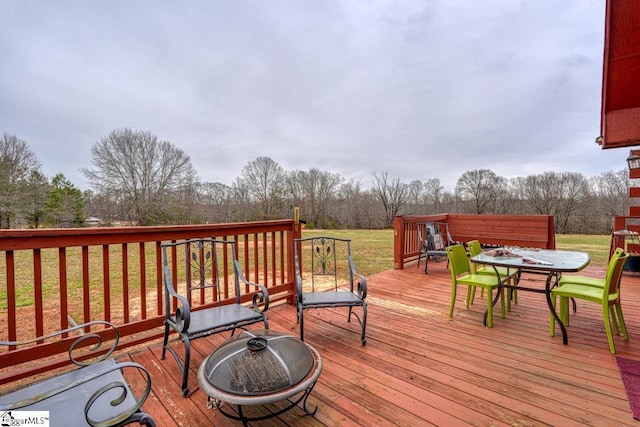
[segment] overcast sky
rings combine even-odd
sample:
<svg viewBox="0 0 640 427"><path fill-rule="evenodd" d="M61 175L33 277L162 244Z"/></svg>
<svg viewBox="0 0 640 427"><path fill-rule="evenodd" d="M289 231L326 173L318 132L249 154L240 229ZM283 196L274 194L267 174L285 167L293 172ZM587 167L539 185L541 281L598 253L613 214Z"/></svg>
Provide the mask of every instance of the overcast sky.
<svg viewBox="0 0 640 427"><path fill-rule="evenodd" d="M433 0L371 1L367 0L177 1L47 1L1 0L0 5L0 130L25 140L40 159L47 177L61 172L81 189L89 189L80 168L91 168L91 145L122 126L151 132L188 153L202 181L231 184L245 165L260 156L268 156L288 171L317 168L360 181L365 188L370 187L373 172L388 172L388 176L406 182L439 178L447 190L453 190L457 180L466 170L489 169L507 178L551 171L581 172L589 177L626 168L627 149L602 150L594 141L599 134L601 98L605 0Z"/></svg>

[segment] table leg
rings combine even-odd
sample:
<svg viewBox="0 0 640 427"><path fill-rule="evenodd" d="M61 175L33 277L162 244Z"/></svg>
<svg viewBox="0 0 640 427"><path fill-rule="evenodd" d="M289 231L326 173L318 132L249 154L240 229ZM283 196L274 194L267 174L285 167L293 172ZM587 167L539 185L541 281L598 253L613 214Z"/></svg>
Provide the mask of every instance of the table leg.
<svg viewBox="0 0 640 427"><path fill-rule="evenodd" d="M545 293L547 301L548 306L552 315L554 316L555 320L560 327L562 333L563 339L563 344L566 345L568 344L568 335L565 326L557 313L551 299L552 278L557 275L554 271L550 271L548 275L546 280L545 287Z"/></svg>
<svg viewBox="0 0 640 427"><path fill-rule="evenodd" d="M495 307L495 305L502 294L503 290L503 283L500 277L500 275L496 267L492 265L497 277L498 283L497 293L492 302L492 306ZM487 327L488 311L489 310L485 310L483 321L483 325ZM504 299L501 302L501 316L504 312ZM504 316L501 317L504 318Z"/></svg>

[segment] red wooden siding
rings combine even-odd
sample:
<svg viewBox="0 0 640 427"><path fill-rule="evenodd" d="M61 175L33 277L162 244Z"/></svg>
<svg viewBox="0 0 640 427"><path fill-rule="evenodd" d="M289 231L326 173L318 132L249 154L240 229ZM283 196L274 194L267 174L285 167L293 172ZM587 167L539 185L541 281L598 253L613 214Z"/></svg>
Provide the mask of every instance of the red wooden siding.
<svg viewBox="0 0 640 427"><path fill-rule="evenodd" d="M602 106L601 122L602 148L613 148L640 145L640 73L640 2L636 0L608 0L606 12L603 71Z"/></svg>

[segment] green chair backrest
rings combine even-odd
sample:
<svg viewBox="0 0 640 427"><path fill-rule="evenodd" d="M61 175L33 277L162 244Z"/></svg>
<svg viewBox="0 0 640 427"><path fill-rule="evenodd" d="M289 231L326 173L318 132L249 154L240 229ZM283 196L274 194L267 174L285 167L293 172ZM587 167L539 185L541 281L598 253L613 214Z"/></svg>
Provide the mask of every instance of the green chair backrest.
<svg viewBox="0 0 640 427"><path fill-rule="evenodd" d="M471 240L466 243L467 249L469 253L470 256L472 257L482 252L482 248L480 243L479 240Z"/></svg>
<svg viewBox="0 0 640 427"><path fill-rule="evenodd" d="M452 279L455 283L457 277L463 274L472 272L471 270L466 250L462 244L456 244L446 248Z"/></svg>
<svg viewBox="0 0 640 427"><path fill-rule="evenodd" d="M613 273L615 269L618 259L624 252L625 251L621 248L616 248L616 249L612 255L608 265L607 271L605 277L605 281L609 279L609 278Z"/></svg>
<svg viewBox="0 0 640 427"><path fill-rule="evenodd" d="M466 242L466 245L469 256L472 257L481 253L482 252L482 248L480 243L479 240L473 240ZM476 264L474 262L473 267L473 272L476 273L478 272L478 268Z"/></svg>
<svg viewBox="0 0 640 427"><path fill-rule="evenodd" d="M609 304L612 304L618 301L620 296L620 284L625 262L629 255L621 251L615 251L612 257L612 261L615 260L615 264L610 276L607 277L605 284L604 295L608 295Z"/></svg>

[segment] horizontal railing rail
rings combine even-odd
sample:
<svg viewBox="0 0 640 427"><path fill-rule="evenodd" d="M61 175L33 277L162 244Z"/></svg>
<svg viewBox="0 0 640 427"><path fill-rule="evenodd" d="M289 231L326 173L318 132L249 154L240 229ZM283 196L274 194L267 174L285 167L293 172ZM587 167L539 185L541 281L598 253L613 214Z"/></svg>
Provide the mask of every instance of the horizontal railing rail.
<svg viewBox="0 0 640 427"><path fill-rule="evenodd" d="M300 227L291 220L184 226L69 229L0 230L0 280L4 285L0 290L0 340L7 341L27 340L94 320L103 320L116 324L122 338L120 348L130 347L161 337L164 317L161 246L163 242L195 238L219 238L236 241L237 256L247 278L267 287L272 302L285 299L291 301L294 293L293 239L300 236ZM9 347L0 352L0 384L65 364L54 357L66 351L68 336L59 341L51 343L41 342L26 348ZM211 297L197 300L196 309L219 303ZM39 362L22 369L6 368L32 361ZM232 300L233 289L223 289L222 294ZM43 365L42 359L52 357L53 361ZM242 294L243 302L251 296Z"/></svg>

